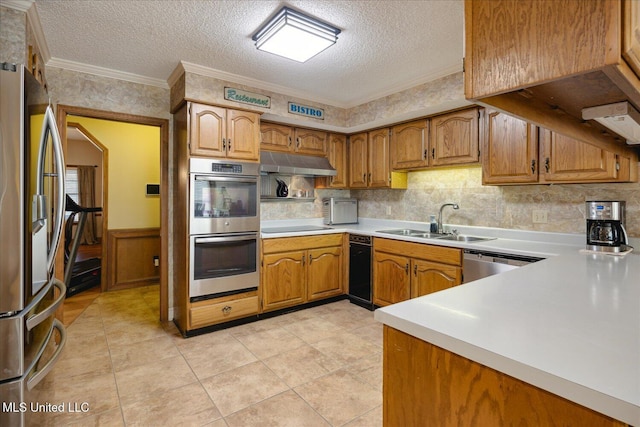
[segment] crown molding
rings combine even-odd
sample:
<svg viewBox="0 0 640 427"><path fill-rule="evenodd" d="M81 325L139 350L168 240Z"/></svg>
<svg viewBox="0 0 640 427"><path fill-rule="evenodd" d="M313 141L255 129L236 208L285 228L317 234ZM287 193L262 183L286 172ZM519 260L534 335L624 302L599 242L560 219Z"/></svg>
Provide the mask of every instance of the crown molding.
<svg viewBox="0 0 640 427"><path fill-rule="evenodd" d="M32 30L38 46L40 54L45 64L51 59L51 57L47 42L44 34L39 16L36 5L35 5L27 10L27 18L31 25Z"/></svg>
<svg viewBox="0 0 640 427"><path fill-rule="evenodd" d="M56 58L51 58L46 64L47 67L59 68L104 77L120 80L167 89L170 88L165 80L147 77L136 74L101 67L89 65L73 61Z"/></svg>
<svg viewBox="0 0 640 427"><path fill-rule="evenodd" d="M406 81L401 84L386 88L384 91L352 101L347 108L352 108L395 94L426 84L447 76L463 71L462 64L459 64L445 67L432 73L425 75L413 80Z"/></svg>
<svg viewBox="0 0 640 427"><path fill-rule="evenodd" d="M5 7L23 12L27 12L33 4L35 0L0 0L0 6Z"/></svg>

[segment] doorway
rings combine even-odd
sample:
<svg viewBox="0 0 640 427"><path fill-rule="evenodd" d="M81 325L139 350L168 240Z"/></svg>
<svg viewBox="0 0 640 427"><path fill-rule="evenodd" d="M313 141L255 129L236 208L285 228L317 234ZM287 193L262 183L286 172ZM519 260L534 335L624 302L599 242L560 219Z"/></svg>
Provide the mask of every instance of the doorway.
<svg viewBox="0 0 640 427"><path fill-rule="evenodd" d="M66 194L72 207L86 209L93 212L71 212L68 205L65 217L66 223L64 236L65 264L65 282L67 286L67 298L90 290L92 294L100 293L104 284L102 259L104 238L107 223L104 219L103 214L105 188L108 182L108 148L79 123L68 121L66 130L65 179ZM67 313L70 301L66 299L64 318L75 318ZM79 310L73 310L78 315Z"/></svg>
<svg viewBox="0 0 640 427"><path fill-rule="evenodd" d="M159 183L160 191L160 254L159 265L160 311L159 316L161 321L168 321L168 218L169 183L168 172L169 120L163 119L91 109L62 105L58 105L57 112L58 126L66 155L67 149L67 129L69 116L105 120L124 123L135 124L157 127L159 131L160 173ZM59 254L56 264L56 271L64 271L64 254ZM108 204L105 199L105 210L104 214L105 222L108 222ZM102 244L103 250L106 245Z"/></svg>

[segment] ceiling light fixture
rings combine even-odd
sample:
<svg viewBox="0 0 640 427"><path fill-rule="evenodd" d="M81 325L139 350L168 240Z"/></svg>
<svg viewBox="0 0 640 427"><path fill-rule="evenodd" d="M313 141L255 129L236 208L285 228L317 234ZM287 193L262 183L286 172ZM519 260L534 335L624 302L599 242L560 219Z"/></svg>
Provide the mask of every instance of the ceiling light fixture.
<svg viewBox="0 0 640 427"><path fill-rule="evenodd" d="M252 37L258 50L261 50L300 62L305 62L332 45L336 43L340 30L330 25L317 20L287 7L284 7L260 29Z"/></svg>

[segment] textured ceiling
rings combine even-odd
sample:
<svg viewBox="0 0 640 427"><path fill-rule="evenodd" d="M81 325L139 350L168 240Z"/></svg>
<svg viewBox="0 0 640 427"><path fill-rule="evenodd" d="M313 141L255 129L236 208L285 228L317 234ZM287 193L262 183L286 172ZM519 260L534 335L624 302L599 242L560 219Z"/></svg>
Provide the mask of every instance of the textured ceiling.
<svg viewBox="0 0 640 427"><path fill-rule="evenodd" d="M171 73L181 61L288 89L307 98L342 107L349 107L462 70L463 44L463 0L388 1L294 0L286 2L263 0L208 1L200 0L174 1L166 0L102 1L36 0L37 10L51 58L50 65L81 65L133 74L166 82ZM336 44L305 63L299 63L256 50L250 37L264 22L285 4L334 25L342 30Z"/></svg>

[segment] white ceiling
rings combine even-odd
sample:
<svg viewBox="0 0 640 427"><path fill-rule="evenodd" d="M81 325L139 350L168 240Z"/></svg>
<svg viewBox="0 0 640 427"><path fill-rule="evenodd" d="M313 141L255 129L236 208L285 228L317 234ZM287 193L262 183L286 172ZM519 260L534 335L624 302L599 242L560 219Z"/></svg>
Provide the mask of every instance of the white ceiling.
<svg viewBox="0 0 640 427"><path fill-rule="evenodd" d="M267 89L281 88L283 92L340 107L350 107L418 85L461 70L463 53L463 0L396 0L378 1L356 0L291 0L286 2L266 0L131 0L127 1L115 0L35 0L36 7L51 58L46 65L85 70L96 74L113 75L113 70L134 81L139 78L165 86L168 78L180 61L203 66L233 82L234 76L255 81L255 86ZM336 26L342 31L336 44L305 63L299 63L257 50L250 38L264 22L285 4Z"/></svg>

